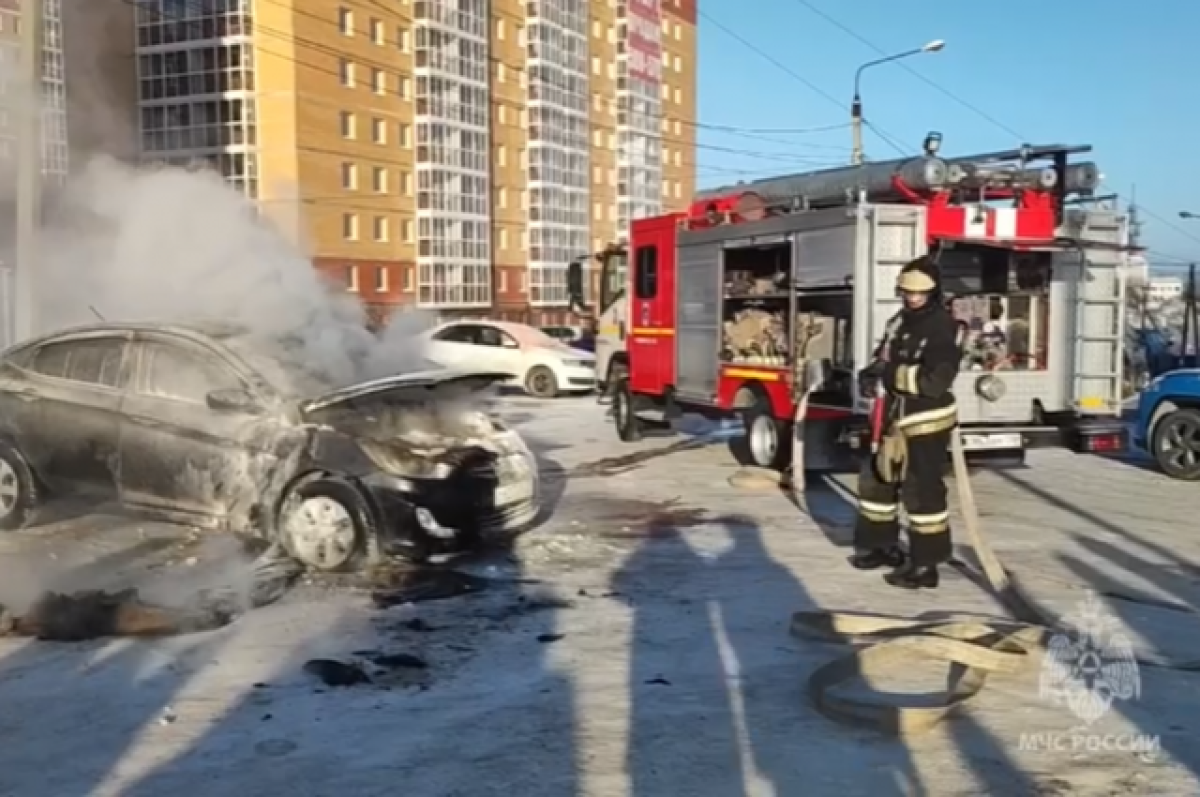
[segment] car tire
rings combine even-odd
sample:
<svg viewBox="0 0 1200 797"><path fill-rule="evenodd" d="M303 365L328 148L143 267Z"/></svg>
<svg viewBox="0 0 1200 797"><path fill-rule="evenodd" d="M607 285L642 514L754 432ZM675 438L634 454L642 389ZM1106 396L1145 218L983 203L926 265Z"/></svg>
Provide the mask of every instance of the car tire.
<svg viewBox="0 0 1200 797"><path fill-rule="evenodd" d="M553 371L548 367L539 365L532 368L527 372L524 383L526 393L534 398L548 399L556 397L559 391L557 379Z"/></svg>
<svg viewBox="0 0 1200 797"><path fill-rule="evenodd" d="M0 440L0 531L17 531L32 525L37 511L41 504L41 493L38 482L24 457L20 452L7 441Z"/></svg>
<svg viewBox="0 0 1200 797"><path fill-rule="evenodd" d="M311 569L327 572L346 572L359 568L365 563L377 530L373 512L360 490L346 480L333 477L324 477L300 482L290 490L280 505L276 527L279 541L292 557Z"/></svg>
<svg viewBox="0 0 1200 797"><path fill-rule="evenodd" d="M613 400L613 416L619 439L625 442L636 442L642 439L643 424L634 411L634 397L630 387L628 379L622 378L614 384L612 392Z"/></svg>
<svg viewBox="0 0 1200 797"><path fill-rule="evenodd" d="M1189 481L1200 480L1200 410L1185 408L1170 412L1156 423L1153 430L1151 448L1154 459L1165 474L1174 479Z"/></svg>
<svg viewBox="0 0 1200 797"><path fill-rule="evenodd" d="M756 397L754 403L742 413L744 441L743 448L747 456L748 464L759 468L782 471L788 465L792 444L792 434L791 425L775 418L768 397L760 393Z"/></svg>

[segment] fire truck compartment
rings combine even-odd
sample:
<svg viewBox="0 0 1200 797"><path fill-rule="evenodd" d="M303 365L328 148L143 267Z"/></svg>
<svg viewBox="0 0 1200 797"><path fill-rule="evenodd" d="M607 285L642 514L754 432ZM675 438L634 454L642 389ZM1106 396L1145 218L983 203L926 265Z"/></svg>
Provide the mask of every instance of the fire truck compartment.
<svg viewBox="0 0 1200 797"><path fill-rule="evenodd" d="M848 297L851 290L852 262L842 256L845 241L852 238L855 219L843 209L771 217L754 223L678 232L676 367L674 393L677 401L702 405L731 405L730 397L721 397L721 369L743 374L748 381L770 382L777 387L788 381L794 338L793 322L797 313L806 311L804 295L840 293ZM829 358L837 331L848 329L848 317L840 325L832 322L824 337ZM848 314L850 302L842 301Z"/></svg>
<svg viewBox="0 0 1200 797"><path fill-rule="evenodd" d="M1041 424L1053 418L1088 416L1110 417L1119 414L1123 347L1123 281L1119 272L1125 220L1117 214L1093 210L1066 212L1060 240L1027 247L1019 241L946 241L933 253L942 267L946 290L961 318L965 306L979 300L1001 317L1015 312L1024 317L1020 357L983 358L971 345L965 353L963 369L954 386L961 420L965 425ZM856 317L868 322L855 324L855 361L867 362L889 319L902 306L893 286L902 264L927 252L923 208L864 204L856 253L856 279L868 287L857 295Z"/></svg>

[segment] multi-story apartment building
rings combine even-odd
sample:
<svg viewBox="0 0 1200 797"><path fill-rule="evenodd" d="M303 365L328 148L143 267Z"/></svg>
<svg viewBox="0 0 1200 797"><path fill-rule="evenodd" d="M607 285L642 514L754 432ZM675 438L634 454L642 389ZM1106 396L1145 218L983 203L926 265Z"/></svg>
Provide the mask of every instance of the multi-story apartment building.
<svg viewBox="0 0 1200 797"><path fill-rule="evenodd" d="M139 0L136 22L143 158L178 163L207 159L310 250L317 267L380 312L404 303L449 313L499 314L549 322L566 316L565 265L621 237L630 219L683 205L693 190L696 67L695 0L322 0Z"/></svg>
<svg viewBox="0 0 1200 797"><path fill-rule="evenodd" d="M68 150L62 8L59 0L39 0L42 5L42 79L41 92L43 103L42 127L43 147L43 172L54 181L62 180L68 170ZM25 102L31 95L29 87L21 85L21 59L20 54L21 20L19 0L0 0L0 160L4 173L9 173L16 150L16 140L19 109L14 103Z"/></svg>

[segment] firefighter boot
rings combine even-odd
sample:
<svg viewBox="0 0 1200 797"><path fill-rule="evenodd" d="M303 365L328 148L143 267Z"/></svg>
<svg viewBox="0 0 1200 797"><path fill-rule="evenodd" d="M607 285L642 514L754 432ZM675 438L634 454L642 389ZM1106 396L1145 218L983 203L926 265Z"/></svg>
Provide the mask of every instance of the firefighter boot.
<svg viewBox="0 0 1200 797"><path fill-rule="evenodd" d="M890 548L874 549L856 553L849 560L852 566L860 570L875 570L883 568L902 568L905 562L905 556L902 550L896 546Z"/></svg>
<svg viewBox="0 0 1200 797"><path fill-rule="evenodd" d="M936 565L910 565L910 566L898 569L891 573L884 575L884 579L889 585L899 588L911 590L926 589L936 589L939 585L939 573Z"/></svg>

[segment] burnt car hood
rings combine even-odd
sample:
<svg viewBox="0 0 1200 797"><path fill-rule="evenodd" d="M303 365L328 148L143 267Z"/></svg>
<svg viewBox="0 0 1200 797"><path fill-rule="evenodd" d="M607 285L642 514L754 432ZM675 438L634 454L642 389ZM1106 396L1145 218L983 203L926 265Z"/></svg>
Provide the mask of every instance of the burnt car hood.
<svg viewBox="0 0 1200 797"><path fill-rule="evenodd" d="M461 396L480 391L497 383L511 378L511 374L491 371L440 369L387 377L360 383L302 400L299 405L302 412L309 414L327 410L348 408L365 403L392 402L418 403Z"/></svg>

